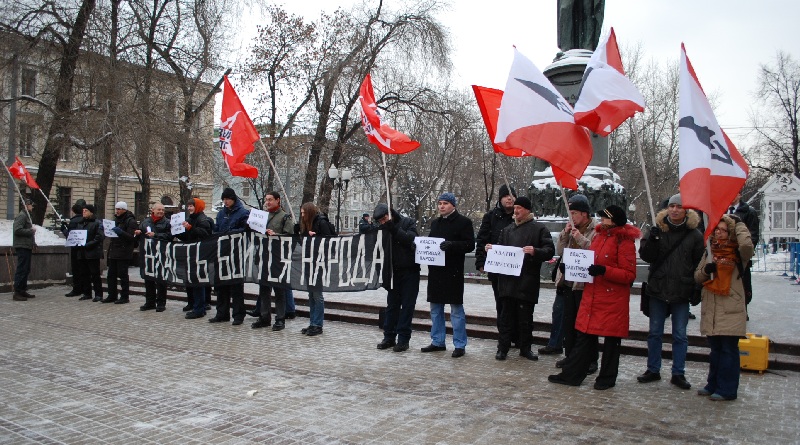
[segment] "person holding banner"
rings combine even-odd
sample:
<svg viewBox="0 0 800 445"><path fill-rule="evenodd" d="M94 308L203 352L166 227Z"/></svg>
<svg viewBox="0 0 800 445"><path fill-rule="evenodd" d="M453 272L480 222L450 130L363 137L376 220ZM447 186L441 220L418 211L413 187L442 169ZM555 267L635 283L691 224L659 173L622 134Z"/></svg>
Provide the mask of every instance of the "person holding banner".
<svg viewBox="0 0 800 445"><path fill-rule="evenodd" d="M173 237L171 234L170 219L165 218L165 209L162 203L155 203L151 209L150 215L140 224L140 229L135 231L136 236L144 234L146 243L148 239L154 240L167 241L171 241ZM140 311L156 310L156 312L161 312L165 311L167 289L166 283L148 279L145 276L145 304L139 307Z"/></svg>
<svg viewBox="0 0 800 445"><path fill-rule="evenodd" d="M86 204L85 200L79 198L72 207L73 216L68 220L63 220L61 230L64 236L68 237L70 231L76 229L83 219L83 208ZM79 283L77 278L78 274L77 256L77 251L75 247L69 247L70 255L70 267L72 278L72 290L65 295L65 297L72 297L81 295L82 283Z"/></svg>
<svg viewBox="0 0 800 445"><path fill-rule="evenodd" d="M474 230L470 219L460 214L456 208L456 196L448 191L438 197L437 207L440 216L432 221L429 237L442 238L446 240L440 244L440 249L445 252L445 266L429 266L427 294L427 300L430 304L431 326L431 345L421 348L423 353L441 351L445 351L446 330L444 308L444 304L450 304L454 350L451 357L456 358L464 356L467 343L466 324L463 302L464 286L464 263L466 254L473 251L475 247Z"/></svg>
<svg viewBox="0 0 800 445"><path fill-rule="evenodd" d="M129 303L129 275L128 271L133 255L137 225L134 215L127 208L127 203L120 201L115 204L115 216L113 232L117 237L111 238L107 254L108 271L107 275L108 295L101 303L107 303L124 304ZM120 283L120 299L117 298L117 284L118 278Z"/></svg>
<svg viewBox="0 0 800 445"><path fill-rule="evenodd" d="M27 292L27 285L28 277L30 272L32 252L35 246L35 235L36 229L31 223L30 214L33 210L33 201L29 199L25 199L25 211L20 211L13 221L13 247L17 257L17 264L14 276L14 292L12 297L13 301L25 301L36 296Z"/></svg>
<svg viewBox="0 0 800 445"><path fill-rule="evenodd" d="M334 236L331 224L325 216L319 212L315 204L311 202L306 202L301 207L300 214L299 234L302 236ZM324 299L320 284L319 290L314 290L309 286L308 294L310 323L308 327L301 330L301 334L309 336L316 336L323 333L324 311Z"/></svg>
<svg viewBox="0 0 800 445"><path fill-rule="evenodd" d="M377 349L382 350L392 348L394 352L402 352L408 350L412 329L412 321L419 290L420 272L420 266L415 261L415 238L418 234L415 219L401 216L394 208L390 212L387 204L380 203L374 208L373 219L379 226L369 224L359 226L359 233L364 234L382 230L391 235L391 252L392 278L390 282L384 282L382 286L388 290L383 330L384 334L383 340L377 344Z"/></svg>
<svg viewBox="0 0 800 445"><path fill-rule="evenodd" d="M593 280L585 285L575 327L577 332L574 349L564 362L561 373L547 377L550 382L578 387L586 378L590 365L598 354L600 336L604 336L603 351L600 369L594 385L595 390L606 390L615 386L619 365L621 338L628 336L631 286L636 276L636 255L635 240L641 236L640 230L627 222L626 212L618 206L612 205L597 213L602 222L597 227L589 249L594 252L594 263L586 270Z"/></svg>
<svg viewBox="0 0 800 445"><path fill-rule="evenodd" d="M213 220L204 214L205 203L202 199L195 197L188 200L186 206L186 211L189 215L182 225L186 231L176 236L182 241L186 243L193 243L201 241L211 236L213 229ZM184 317L187 319L195 319L204 317L206 314L206 294L210 289L210 287L202 286L186 287L188 303L191 302L191 308Z"/></svg>
<svg viewBox="0 0 800 445"><path fill-rule="evenodd" d="M275 297L275 307L276 311L275 324L272 328L273 331L279 331L285 329L286 307L286 300L285 289L266 285L259 285L259 292L258 300L259 312L259 319L250 326L254 329L271 326L271 318L272 294L274 291ZM295 232L294 227L295 223L291 216L284 211L281 206L281 199L280 194L276 191L271 191L266 194L264 206L269 215L266 228L266 236L293 235Z"/></svg>
<svg viewBox="0 0 800 445"><path fill-rule="evenodd" d="M83 218L76 230L86 230L86 240L84 245L75 247L77 251L76 256L79 269L78 279L80 283L83 283L83 295L80 300L92 299L92 288L94 288L94 295L93 302L101 302L103 293L100 266L100 261L103 257L103 241L105 237L102 223L95 218L96 207L91 204L87 204L83 210Z"/></svg>
<svg viewBox="0 0 800 445"><path fill-rule="evenodd" d="M230 320L232 311L233 320L231 325L241 325L246 315L244 303L244 282L235 284L216 285L217 299L217 310L215 316L208 321L212 323L226 322ZM221 197L225 208L217 213L215 234L234 234L246 231L249 212L238 198L234 190L230 188L224 188Z"/></svg>
<svg viewBox="0 0 800 445"><path fill-rule="evenodd" d="M552 258L556 250L549 231L542 223L534 221L531 202L529 198L520 195L514 202L514 222L502 230L497 245L521 247L524 258L519 276L507 275L498 275L499 295L503 301L500 322L500 335L497 352L495 356L496 360L506 360L511 344L511 334L515 330L518 334L519 355L529 360L538 360L538 356L531 351L534 306L538 303L540 284L540 271L542 263ZM492 249L492 244L488 244L484 247L487 252Z"/></svg>

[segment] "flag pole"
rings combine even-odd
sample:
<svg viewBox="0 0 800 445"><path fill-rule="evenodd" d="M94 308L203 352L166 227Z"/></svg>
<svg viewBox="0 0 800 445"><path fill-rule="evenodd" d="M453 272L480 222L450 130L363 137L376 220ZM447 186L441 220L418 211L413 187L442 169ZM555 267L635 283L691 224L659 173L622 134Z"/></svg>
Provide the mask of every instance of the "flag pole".
<svg viewBox="0 0 800 445"><path fill-rule="evenodd" d="M560 180L558 180L558 184L560 189L562 198L564 202L568 220L571 227L575 228L575 226L570 213L569 210L569 205L564 188Z"/></svg>
<svg viewBox="0 0 800 445"><path fill-rule="evenodd" d="M635 115L630 118L630 123L632 130L639 157L645 185L648 203L650 211L653 226L656 226L656 214L654 209L650 186L645 164L641 142L639 137L638 128L636 124Z"/></svg>
<svg viewBox="0 0 800 445"><path fill-rule="evenodd" d="M265 145L259 136L258 142L261 148L262 148L277 179L280 187L285 197L293 220L297 221L292 207L289 201L289 197L284 186L279 173L272 160Z"/></svg>
<svg viewBox="0 0 800 445"><path fill-rule="evenodd" d="M9 170L7 166L5 169L10 178L12 183L13 183L16 190L20 199L23 209L27 215L30 223L33 225L32 219L30 214L27 209L24 198L17 184L16 177L15 179Z"/></svg>
<svg viewBox="0 0 800 445"><path fill-rule="evenodd" d="M43 193L41 189L37 189L42 195L47 202L53 210L60 221L64 218L62 216L53 205L47 196Z"/></svg>
<svg viewBox="0 0 800 445"><path fill-rule="evenodd" d="M509 192L511 192L511 184L509 180L502 161L502 158L498 156L498 162L500 166L501 173L505 182L505 183L509 188ZM517 197L512 192L512 196L516 199Z"/></svg>
<svg viewBox="0 0 800 445"><path fill-rule="evenodd" d="M387 203L389 214L390 216L391 214L392 205L391 202L389 184L388 174L388 170L386 162L385 152L381 151L384 173L386 189L387 199Z"/></svg>

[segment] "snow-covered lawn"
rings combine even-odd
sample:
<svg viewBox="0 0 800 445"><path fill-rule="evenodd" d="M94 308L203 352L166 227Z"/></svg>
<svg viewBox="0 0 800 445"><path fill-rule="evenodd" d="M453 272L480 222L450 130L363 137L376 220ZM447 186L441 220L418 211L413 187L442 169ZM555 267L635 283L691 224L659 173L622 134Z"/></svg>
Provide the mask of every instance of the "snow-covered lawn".
<svg viewBox="0 0 800 445"><path fill-rule="evenodd" d="M36 229L35 237L37 246L65 246L65 239L54 233L40 226L35 225ZM0 220L0 246L11 246L13 243L13 221L7 220Z"/></svg>

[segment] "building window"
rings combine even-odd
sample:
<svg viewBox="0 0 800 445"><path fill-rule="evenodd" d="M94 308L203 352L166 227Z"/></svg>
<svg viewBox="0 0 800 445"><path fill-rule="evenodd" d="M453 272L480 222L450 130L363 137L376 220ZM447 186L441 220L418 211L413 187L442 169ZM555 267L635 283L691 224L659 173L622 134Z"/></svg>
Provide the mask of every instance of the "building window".
<svg viewBox="0 0 800 445"><path fill-rule="evenodd" d="M199 174L199 167L201 155L199 151L191 151L189 152L190 174Z"/></svg>
<svg viewBox="0 0 800 445"><path fill-rule="evenodd" d="M797 201L773 201L772 206L772 229L795 229L797 226Z"/></svg>
<svg viewBox="0 0 800 445"><path fill-rule="evenodd" d="M62 147L61 152L60 161L66 161L66 162L70 161L70 153L69 146L66 146Z"/></svg>
<svg viewBox="0 0 800 445"><path fill-rule="evenodd" d="M37 72L33 70L29 69L23 69L21 75L21 94L24 95L34 97L36 96L36 84Z"/></svg>
<svg viewBox="0 0 800 445"><path fill-rule="evenodd" d="M35 126L30 124L20 123L19 125L18 140L19 152L22 157L31 157L34 151Z"/></svg>
<svg viewBox="0 0 800 445"><path fill-rule="evenodd" d="M353 216L353 227L354 229L357 228L359 223L358 218L357 216Z"/></svg>
<svg viewBox="0 0 800 445"><path fill-rule="evenodd" d="M250 185L246 184L243 184L242 187L242 197L246 198L250 197L251 192L251 188Z"/></svg>
<svg viewBox="0 0 800 445"><path fill-rule="evenodd" d="M167 143L164 149L164 171L171 172L175 170L175 155L177 151L177 147L175 144Z"/></svg>
<svg viewBox="0 0 800 445"><path fill-rule="evenodd" d="M72 188L70 187L61 187L57 186L58 206L61 213L63 217L68 218L71 216Z"/></svg>
<svg viewBox="0 0 800 445"><path fill-rule="evenodd" d="M140 220L148 215L148 206L146 200L141 192L134 192L134 197L135 205L134 203L135 211L135 216Z"/></svg>
<svg viewBox="0 0 800 445"><path fill-rule="evenodd" d="M344 223L344 228L347 229L349 228L349 217L346 216L342 218L342 219Z"/></svg>

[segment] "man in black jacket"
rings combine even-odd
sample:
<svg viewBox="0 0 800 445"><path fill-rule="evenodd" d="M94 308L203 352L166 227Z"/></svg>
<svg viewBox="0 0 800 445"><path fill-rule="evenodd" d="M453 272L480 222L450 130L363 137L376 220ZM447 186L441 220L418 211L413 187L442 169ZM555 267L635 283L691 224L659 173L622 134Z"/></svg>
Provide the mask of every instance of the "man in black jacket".
<svg viewBox="0 0 800 445"><path fill-rule="evenodd" d="M185 231L177 236L182 241L188 243L193 243L201 241L211 236L213 229L213 221L204 213L205 203L202 199L194 197L188 200L186 206L186 213L189 215L183 223ZM195 286L186 288L188 305L190 308L185 317L187 319L197 319L206 316L206 295L210 290L210 286Z"/></svg>
<svg viewBox="0 0 800 445"><path fill-rule="evenodd" d="M388 283L384 283L384 287L388 290L384 324L384 338L376 347L381 350L392 348L394 352L402 352L408 350L412 329L412 321L419 290L420 268L415 262L415 238L417 234L416 223L413 219L401 216L394 208L390 213L387 204L379 203L374 210L373 219L379 226L367 225L359 228L361 234L382 230L391 235L392 280Z"/></svg>
<svg viewBox="0 0 800 445"><path fill-rule="evenodd" d="M485 246L488 244L493 244L497 242L503 229L513 222L514 202L516 198L516 191L504 183L499 189L498 195L499 197L495 208L488 212L484 215L476 238L477 244L475 253L476 259L475 266L482 273L486 258ZM491 283L496 305L496 323L499 331L500 319L500 315L502 311L502 304L503 300L499 297L498 278L498 274L492 273L488 273L488 277ZM516 343L517 335L515 331L512 334L512 341Z"/></svg>
<svg viewBox="0 0 800 445"><path fill-rule="evenodd" d="M738 217L747 227L750 233L753 244L758 245L760 238L760 224L758 211L742 200L741 191L734 200L729 209L729 213ZM751 273L752 261L748 261L745 267L742 276L742 282L744 287L746 304L750 303L753 295L752 290L752 280Z"/></svg>
<svg viewBox="0 0 800 445"><path fill-rule="evenodd" d="M532 318L535 305L538 301L540 285L540 271L542 263L552 258L555 252L555 247L548 229L541 223L534 221L531 200L526 197L518 197L514 203L514 223L502 230L497 245L521 247L524 255L522 270L519 276L507 275L499 275L499 292L503 302L500 323L500 338L495 359L505 361L511 344L511 332L515 325L519 334L518 344L520 356L532 360L538 360L538 356L531 351L532 337ZM492 249L492 245L488 244L484 247L487 252Z"/></svg>
<svg viewBox="0 0 800 445"><path fill-rule="evenodd" d="M83 219L83 209L86 204L85 200L79 198L72 207L73 217L67 222L62 224L61 230L65 237L68 237L70 231L76 229ZM81 295L82 291L82 285L77 278L79 272L79 268L77 264L77 251L75 247L70 247L70 264L72 279L72 290L64 295L67 297L72 297Z"/></svg>
<svg viewBox="0 0 800 445"><path fill-rule="evenodd" d="M83 295L80 300L92 299L92 286L94 289L94 302L102 301L102 284L100 268L100 261L103 257L103 249L104 231L100 222L96 219L95 214L96 210L94 205L88 203L83 210L83 218L76 230L86 230L86 241L84 245L76 247L79 272L79 280L83 285Z"/></svg>
<svg viewBox="0 0 800 445"><path fill-rule="evenodd" d="M134 232L136 236L145 235L145 242L149 239L165 241L169 241L173 238L171 234L170 220L165 217L165 210L163 204L157 202L151 209L151 214L141 224L139 229ZM157 313L165 311L167 288L165 283L145 278L145 304L139 307L141 311L145 311L155 309Z"/></svg>
<svg viewBox="0 0 800 445"><path fill-rule="evenodd" d="M102 302L120 304L129 303L129 275L128 271L132 258L135 245L135 233L137 225L134 215L127 208L127 203L120 201L115 204L115 226L112 230L118 236L115 238L111 237L107 254L108 274L107 273L108 295ZM120 298L117 300L117 282L118 278L120 283Z"/></svg>

